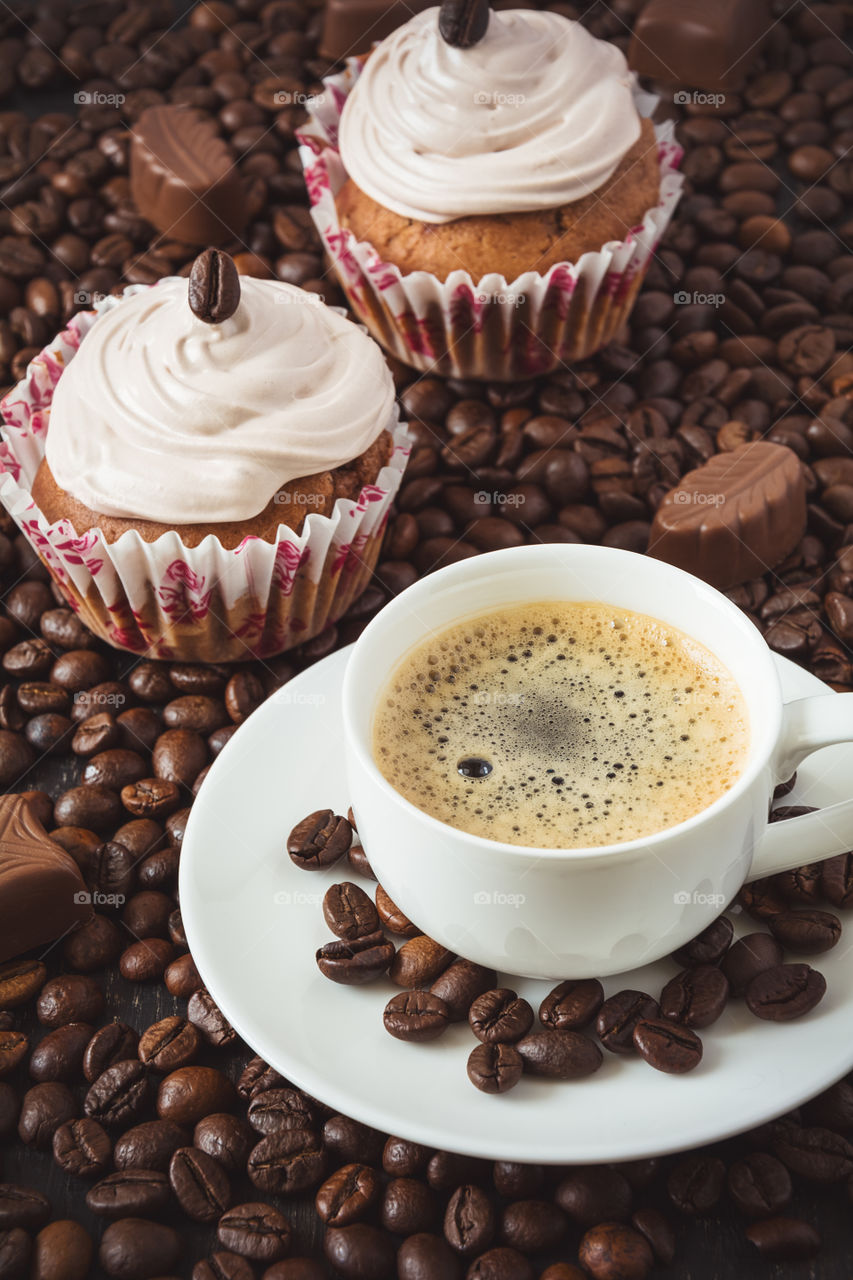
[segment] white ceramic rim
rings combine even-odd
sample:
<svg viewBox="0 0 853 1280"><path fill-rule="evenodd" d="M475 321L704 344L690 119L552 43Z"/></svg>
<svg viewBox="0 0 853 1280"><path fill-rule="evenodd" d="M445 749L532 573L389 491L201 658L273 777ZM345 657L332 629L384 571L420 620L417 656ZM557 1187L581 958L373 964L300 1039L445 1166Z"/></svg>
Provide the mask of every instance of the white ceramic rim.
<svg viewBox="0 0 853 1280"><path fill-rule="evenodd" d="M648 847L650 836L610 845L565 849L509 844L456 829L416 807L388 782L374 761L369 742L373 715L366 723L353 707L362 680L376 668L376 652L389 628L418 603L427 602L444 588L456 588L474 573L514 564L521 568L534 557L544 564L550 555L571 558L575 553L611 566L637 562L645 571L671 577L673 591L683 590L723 611L741 634L767 684L776 690L776 715L757 726L751 718L749 761L732 787L710 805L678 824L653 833L656 848L693 830L738 799L748 790L768 763L777 746L782 722L782 693L772 654L757 629L726 596L692 574L654 558L619 549L583 544L527 545L488 553L451 565L421 579L395 597L374 617L356 641L345 673L342 696L343 727L348 747L391 806L397 807L435 832L485 852L496 847L523 860L549 858L570 860L629 856ZM441 630L487 611L480 608L441 624ZM382 663L389 675L411 648ZM712 652L714 648L701 636L688 633Z"/></svg>

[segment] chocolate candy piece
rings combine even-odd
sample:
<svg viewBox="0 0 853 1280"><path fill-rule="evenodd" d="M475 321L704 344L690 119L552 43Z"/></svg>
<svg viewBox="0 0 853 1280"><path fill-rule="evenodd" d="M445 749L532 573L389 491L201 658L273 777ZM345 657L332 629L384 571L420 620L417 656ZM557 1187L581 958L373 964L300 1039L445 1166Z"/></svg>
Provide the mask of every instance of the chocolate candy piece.
<svg viewBox="0 0 853 1280"><path fill-rule="evenodd" d="M215 325L223 322L232 316L237 309L240 298L240 285L238 272L232 258L226 253L214 248L208 248L194 260L190 275L188 290L189 305L195 316L206 323Z"/></svg>
<svg viewBox="0 0 853 1280"><path fill-rule="evenodd" d="M55 940L77 924L87 922L92 916L91 899L75 861L61 848L51 840L38 820L30 802L19 795L0 796L0 961L4 961L40 944Z"/></svg>
<svg viewBox="0 0 853 1280"><path fill-rule="evenodd" d="M218 244L240 233L245 226L246 210L243 185L231 150L219 136L213 119L194 109L181 106L155 106L143 112L133 131L130 158L131 195L140 214L170 238L192 244Z"/></svg>
<svg viewBox="0 0 853 1280"><path fill-rule="evenodd" d="M788 447L757 441L714 456L708 463L687 474L663 499L652 523L648 550L651 555L694 574L722 591L761 575L784 560L803 535L806 525L806 496L802 465Z"/></svg>
<svg viewBox="0 0 853 1280"><path fill-rule="evenodd" d="M719 0L714 5L702 0L650 0L637 17L628 56L631 69L660 81L708 90L726 90L740 87L771 26L769 0Z"/></svg>
<svg viewBox="0 0 853 1280"><path fill-rule="evenodd" d="M416 14L431 6L433 0L350 0L327 0L319 51L321 56L334 60L340 60L353 55L369 52L374 42L383 39Z"/></svg>
<svg viewBox="0 0 853 1280"><path fill-rule="evenodd" d="M489 21L490 9L488 0L442 0L439 12L439 31L444 41L454 47L469 48L476 44L485 36Z"/></svg>

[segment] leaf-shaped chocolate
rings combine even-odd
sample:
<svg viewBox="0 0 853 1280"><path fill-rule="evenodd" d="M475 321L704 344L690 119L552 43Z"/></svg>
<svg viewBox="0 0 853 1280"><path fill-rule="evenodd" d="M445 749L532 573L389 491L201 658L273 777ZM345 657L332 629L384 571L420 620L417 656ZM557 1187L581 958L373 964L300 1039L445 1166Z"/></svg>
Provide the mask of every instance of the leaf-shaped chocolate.
<svg viewBox="0 0 853 1280"><path fill-rule="evenodd" d="M678 486L665 495L652 524L648 550L650 555L691 572L722 591L759 576L783 561L802 537L806 524L805 480L799 458L788 447L757 441L714 456L701 467L685 475Z"/></svg>
<svg viewBox="0 0 853 1280"><path fill-rule="evenodd" d="M155 106L145 111L134 127L130 156L131 195L140 214L170 238L192 244L218 244L242 231L246 221L244 189L231 149L218 133L215 120L195 109L182 106Z"/></svg>

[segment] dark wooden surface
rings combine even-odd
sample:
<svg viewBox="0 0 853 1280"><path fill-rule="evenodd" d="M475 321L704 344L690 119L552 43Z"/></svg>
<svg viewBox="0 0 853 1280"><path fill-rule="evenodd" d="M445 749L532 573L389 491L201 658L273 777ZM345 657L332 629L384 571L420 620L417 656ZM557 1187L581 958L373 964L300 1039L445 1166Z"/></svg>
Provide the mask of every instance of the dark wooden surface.
<svg viewBox="0 0 853 1280"><path fill-rule="evenodd" d="M777 1280L849 1280L853 1275L853 1238L851 1201L844 1186L808 1188L799 1183L790 1212L816 1225L825 1243L820 1257L812 1263L772 1265L759 1260L743 1236L743 1223L730 1206L703 1221L680 1218L669 1205L665 1189L666 1171L679 1157L668 1157L651 1191L636 1198L638 1203L655 1204L671 1216L678 1234L678 1254L672 1267L655 1269L654 1275L689 1280L738 1280L754 1276ZM88 1184L62 1174L49 1154L31 1151L15 1140L0 1155L2 1179L37 1187L50 1198L55 1216L79 1220L98 1240L105 1224L87 1210L84 1199ZM115 968L94 975L102 983L108 1004L103 1021L118 1017L140 1032L160 1017L185 1012L186 1002L172 998L160 983L142 986L126 982ZM294 1229L294 1254L322 1255L322 1225L314 1212L311 1197L271 1199L289 1218ZM42 762L26 779L27 785L44 789L55 795L78 782L84 762L72 757ZM185 1254L180 1274L190 1278L193 1264L216 1247L214 1230L189 1223L180 1213L171 1219L183 1238ZM206 1049L199 1061L222 1068L235 1081L251 1054L251 1048L241 1044L231 1051ZM729 1163L748 1148L744 1139L734 1139L709 1149ZM247 1178L233 1181L234 1204L259 1197ZM21 1020L36 1042L45 1033L33 1016ZM57 947L44 956L51 973L62 969ZM569 1234L560 1256L574 1258L578 1234ZM116 654L117 673L126 674L136 660ZM807 1022L790 1028L793 1035L810 1036ZM25 1083L27 1074L20 1068L14 1082ZM90 1274L98 1280L105 1274L96 1266ZM75 1089L82 1103L85 1088ZM559 1091L555 1091L554 1104L560 1106Z"/></svg>

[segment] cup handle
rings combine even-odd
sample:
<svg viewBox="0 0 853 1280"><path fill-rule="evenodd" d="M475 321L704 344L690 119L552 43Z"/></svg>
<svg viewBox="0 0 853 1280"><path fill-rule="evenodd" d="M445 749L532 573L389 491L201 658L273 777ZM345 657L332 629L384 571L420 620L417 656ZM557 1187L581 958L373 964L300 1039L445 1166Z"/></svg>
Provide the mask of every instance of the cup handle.
<svg viewBox="0 0 853 1280"><path fill-rule="evenodd" d="M756 845L747 882L827 858L853 849L853 797L808 814L769 825ZM776 777L781 781L790 777L804 758L821 747L853 740L853 693L829 693L796 700L785 705L779 752L777 756Z"/></svg>

